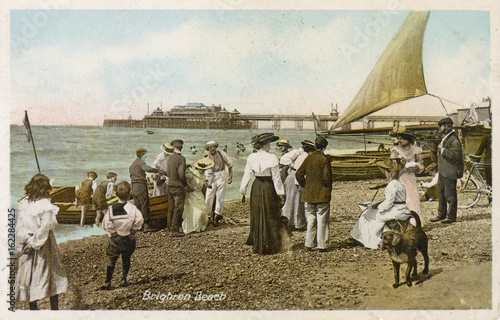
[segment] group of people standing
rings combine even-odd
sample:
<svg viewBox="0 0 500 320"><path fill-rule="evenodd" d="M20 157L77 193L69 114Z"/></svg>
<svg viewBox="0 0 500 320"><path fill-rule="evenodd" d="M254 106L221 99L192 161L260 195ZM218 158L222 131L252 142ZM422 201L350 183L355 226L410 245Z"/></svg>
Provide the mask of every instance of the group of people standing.
<svg viewBox="0 0 500 320"><path fill-rule="evenodd" d="M176 139L161 146L162 152L155 159L153 168L145 163L147 150L143 148L136 149L136 159L130 167L131 184L125 181L116 184L117 203L106 205L118 176L111 172L103 182L96 184L97 173L91 171L76 192L78 201L82 206L82 225L94 190L93 200L100 213L96 219L108 231L109 239L106 251L107 260L106 279L102 289L109 289L117 260L121 255L123 263L122 286L126 287L131 257L136 245L135 233L140 230L147 231L150 218L146 172L155 173L154 195L168 195L168 218L167 227L173 237L196 231L203 231L208 223L209 213L213 212L214 224L222 219L226 182L231 184L233 177L232 162L225 152L217 149L219 144L210 140L205 146L206 156L189 166L181 152L184 141ZM314 141L305 139L299 149L293 149L286 139L280 139L271 132L252 136L254 151L248 156L240 187L244 202L251 177L255 177L250 193L250 231L246 244L252 246L253 252L260 254L273 254L281 250L288 234L286 230L290 225L297 230L306 230L305 250L329 251L329 229L332 186L331 158L324 153L329 141L319 135ZM15 288L17 301L29 301L30 309L37 309L37 300L50 297L51 309L58 309L58 295L68 289L68 282L53 233L59 208L51 203L49 197L52 188L48 177L37 173L25 187L26 197L20 202L16 228L18 263ZM404 130L391 133L398 138L398 144L392 148L391 155L393 162L383 202L373 203L360 217L350 234L368 248L377 248L385 222L392 219L408 219L410 210L421 214L415 174L423 169L422 150L414 144L414 135ZM437 124L444 137L438 147L439 199L438 214L430 221L448 223L456 221L457 200L456 180L461 177L463 169L462 149L450 118L444 118ZM270 152L271 143L277 141L281 154L279 158ZM128 202L132 194L134 205Z"/></svg>

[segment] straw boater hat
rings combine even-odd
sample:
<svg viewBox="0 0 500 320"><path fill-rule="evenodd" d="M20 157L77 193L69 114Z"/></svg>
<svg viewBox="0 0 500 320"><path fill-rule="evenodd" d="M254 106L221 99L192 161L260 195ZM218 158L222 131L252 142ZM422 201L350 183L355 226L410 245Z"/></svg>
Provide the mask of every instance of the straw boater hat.
<svg viewBox="0 0 500 320"><path fill-rule="evenodd" d="M212 168L214 166L214 162L209 158L204 157L204 158L199 159L194 165L194 166L196 169L205 170Z"/></svg>
<svg viewBox="0 0 500 320"><path fill-rule="evenodd" d="M219 145L219 144L212 140L210 141L208 141L205 146L204 149L208 151L209 147L213 145L217 146L216 147L216 149Z"/></svg>
<svg viewBox="0 0 500 320"><path fill-rule="evenodd" d="M172 153L174 151L174 147L170 144L172 143L166 143L164 144L159 148L165 152Z"/></svg>
<svg viewBox="0 0 500 320"><path fill-rule="evenodd" d="M280 138L272 133L261 133L263 134L253 136L252 139L252 144L261 143L270 143L278 140Z"/></svg>
<svg viewBox="0 0 500 320"><path fill-rule="evenodd" d="M137 157L141 157L143 154L147 153L147 150L143 148L140 148L136 150L136 155Z"/></svg>
<svg viewBox="0 0 500 320"><path fill-rule="evenodd" d="M289 143L289 140L285 138L280 138L277 143L277 146L285 146L289 148L293 148L292 147Z"/></svg>
<svg viewBox="0 0 500 320"><path fill-rule="evenodd" d="M394 127L392 131L390 131L388 135L397 137L398 136L402 136L402 137L407 139L410 138L410 140L416 140L417 138L415 135L408 131L407 131L405 127L401 126L399 127Z"/></svg>
<svg viewBox="0 0 500 320"><path fill-rule="evenodd" d="M313 141L306 139L304 140L300 143L304 146L310 146L315 148L315 143Z"/></svg>

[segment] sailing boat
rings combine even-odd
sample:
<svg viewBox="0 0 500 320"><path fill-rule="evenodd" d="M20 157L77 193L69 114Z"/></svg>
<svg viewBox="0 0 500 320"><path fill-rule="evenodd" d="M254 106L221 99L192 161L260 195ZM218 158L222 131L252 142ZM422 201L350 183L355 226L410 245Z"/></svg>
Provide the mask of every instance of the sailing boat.
<svg viewBox="0 0 500 320"><path fill-rule="evenodd" d="M382 55L348 108L341 114L334 125L326 135L331 137L339 133L336 129L355 121L395 103L428 94L423 73L422 50L423 35L429 12L412 12L398 32L389 43ZM351 180L381 178L385 177L383 168L389 165L388 160L390 152L386 150L377 153L366 151L366 145L365 150L351 155L333 156L332 167L334 179L339 180ZM430 152L423 153L424 165L429 164L431 157ZM435 125L426 127L425 129L435 129ZM388 133L388 128L382 132Z"/></svg>

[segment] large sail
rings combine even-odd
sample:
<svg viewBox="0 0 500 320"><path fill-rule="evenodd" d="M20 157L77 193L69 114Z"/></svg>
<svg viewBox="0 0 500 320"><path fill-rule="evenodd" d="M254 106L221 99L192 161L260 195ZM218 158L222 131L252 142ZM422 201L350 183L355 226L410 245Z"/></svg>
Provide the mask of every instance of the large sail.
<svg viewBox="0 0 500 320"><path fill-rule="evenodd" d="M421 96L427 93L423 72L422 55L422 44L424 28L429 14L426 10L425 12L412 12L409 16L404 24L388 45L378 62L375 66L351 104L341 115L331 129L332 130L354 121L394 103L410 98Z"/></svg>

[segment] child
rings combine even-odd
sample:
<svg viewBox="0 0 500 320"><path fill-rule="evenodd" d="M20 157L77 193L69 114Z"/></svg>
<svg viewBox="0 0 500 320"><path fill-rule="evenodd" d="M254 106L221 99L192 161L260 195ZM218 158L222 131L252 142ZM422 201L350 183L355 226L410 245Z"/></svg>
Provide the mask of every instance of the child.
<svg viewBox="0 0 500 320"><path fill-rule="evenodd" d="M134 205L126 201L130 198L131 185L127 182L123 181L118 183L116 193L119 199L118 203L109 206L103 220L103 226L105 230L109 232L109 244L106 250L106 254L108 258L107 267L106 280L101 289L107 290L111 290L111 281L117 259L121 254L123 268L122 287L128 287L127 277L130 267L130 262L131 256L135 249L136 245L136 241L135 232L140 230L144 221L140 210Z"/></svg>
<svg viewBox="0 0 500 320"><path fill-rule="evenodd" d="M65 270L60 258L53 230L57 223L56 218L59 208L48 200L51 189L49 178L42 174L36 174L25 187L26 197L19 203L19 215L17 219L16 231L17 249L20 253L18 264L15 289L17 301L29 301L29 310L38 310L37 300L50 297L51 310L58 310L58 295L68 289L68 282Z"/></svg>
<svg viewBox="0 0 500 320"><path fill-rule="evenodd" d="M85 221L85 216L89 206L92 204L92 193L96 190L97 184L95 180L97 179L97 174L93 171L89 171L87 174L87 179L81 182L81 184L77 187L75 192L76 194L77 202L81 207L81 217L80 224L83 228Z"/></svg>

